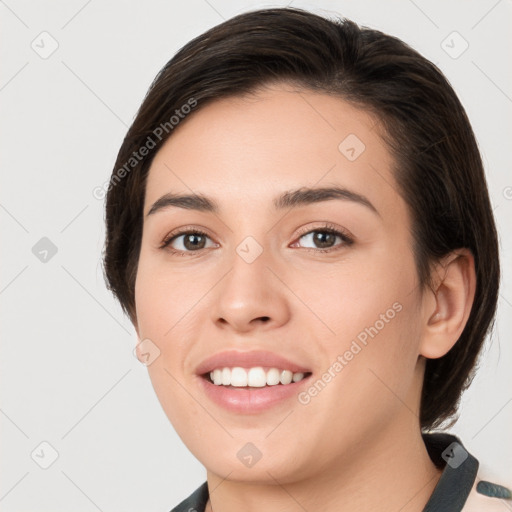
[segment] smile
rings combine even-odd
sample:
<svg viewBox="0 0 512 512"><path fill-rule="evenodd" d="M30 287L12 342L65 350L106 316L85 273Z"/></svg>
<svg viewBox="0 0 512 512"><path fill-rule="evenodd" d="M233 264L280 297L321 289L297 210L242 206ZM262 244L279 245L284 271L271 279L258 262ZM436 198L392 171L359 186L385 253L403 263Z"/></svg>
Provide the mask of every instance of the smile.
<svg viewBox="0 0 512 512"><path fill-rule="evenodd" d="M284 370L274 367L266 369L260 366L248 368L236 367L231 368L227 367L215 369L209 373L208 378L212 384L233 387L244 387L259 388L267 386L286 385L302 381L308 373L298 372L293 372L290 370Z"/></svg>

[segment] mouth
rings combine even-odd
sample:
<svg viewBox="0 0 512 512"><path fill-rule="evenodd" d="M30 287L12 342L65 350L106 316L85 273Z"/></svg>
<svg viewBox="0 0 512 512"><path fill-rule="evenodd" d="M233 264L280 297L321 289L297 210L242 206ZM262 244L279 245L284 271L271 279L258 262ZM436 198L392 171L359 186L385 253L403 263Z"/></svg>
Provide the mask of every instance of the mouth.
<svg viewBox="0 0 512 512"><path fill-rule="evenodd" d="M230 413L238 415L257 415L281 407L295 407L300 393L308 385L312 378L312 372L294 372L273 367L269 368L259 367L248 368L236 367L222 367L200 375L198 380L202 393L215 405Z"/></svg>
<svg viewBox="0 0 512 512"><path fill-rule="evenodd" d="M312 378L312 369L277 353L263 350L241 351L232 349L217 353L201 362L197 367L195 372L201 392L214 404L231 413L246 414L257 414L280 405L289 407L294 398L298 400L298 395L303 388L308 385Z"/></svg>

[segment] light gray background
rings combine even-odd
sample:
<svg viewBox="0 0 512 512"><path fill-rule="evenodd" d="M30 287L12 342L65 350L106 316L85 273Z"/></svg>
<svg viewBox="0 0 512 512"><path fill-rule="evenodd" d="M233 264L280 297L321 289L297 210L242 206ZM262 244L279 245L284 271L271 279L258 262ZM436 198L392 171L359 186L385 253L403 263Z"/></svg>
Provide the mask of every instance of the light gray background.
<svg viewBox="0 0 512 512"><path fill-rule="evenodd" d="M195 36L239 12L265 6L285 6L285 1L267 5L257 1L195 0L186 2L73 0L48 2L0 0L2 65L0 78L1 126L1 169L0 220L3 234L0 291L2 312L1 397L0 426L2 436L0 502L1 511L168 511L205 480L205 470L181 442L162 411L150 383L146 368L131 353L137 341L132 327L105 287L99 262L103 243L103 201L95 198L92 191L109 179L119 146L153 77L178 49ZM501 236L502 262L510 262L512 200L511 147L512 74L511 1L363 1L292 2L322 14L338 14L402 38L439 66L453 84L473 124L485 162L491 196ZM464 397L461 418L452 430L481 462L481 475L512 488L512 371L511 329L512 299L510 266L505 263L497 325L478 375ZM42 263L31 250L45 236L57 247L57 253ZM44 441L58 451L58 459L45 470L39 465L51 462L51 450ZM50 50L54 40L59 46L47 59L39 55ZM455 59L466 42L470 47Z"/></svg>

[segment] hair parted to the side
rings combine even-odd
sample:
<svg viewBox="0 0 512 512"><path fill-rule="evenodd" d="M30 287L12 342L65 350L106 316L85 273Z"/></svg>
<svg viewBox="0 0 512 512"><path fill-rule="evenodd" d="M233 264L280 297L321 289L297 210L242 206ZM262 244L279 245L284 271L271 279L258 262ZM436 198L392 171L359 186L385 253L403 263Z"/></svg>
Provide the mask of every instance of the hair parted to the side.
<svg viewBox="0 0 512 512"><path fill-rule="evenodd" d="M469 248L474 256L477 282L474 301L469 319L459 340L444 357L427 360L421 402L420 423L423 430L435 428L455 415L462 392L471 382L482 345L494 322L500 275L497 235L482 162L475 137L463 107L449 83L437 67L399 39L342 18L331 20L296 8L273 8L240 14L198 36L180 49L156 76L119 150L112 176L151 138L155 146L117 181L111 180L106 199L106 236L103 261L106 283L134 324L136 320L134 289L142 234L145 182L151 162L158 150L172 133L172 129L157 131L184 105L197 102L194 112L217 99L250 93L270 83L288 82L303 88L335 95L375 115L382 125L383 136L396 162L394 173L400 193L408 206L413 225L414 252L420 285L429 287L431 264L455 249Z"/></svg>

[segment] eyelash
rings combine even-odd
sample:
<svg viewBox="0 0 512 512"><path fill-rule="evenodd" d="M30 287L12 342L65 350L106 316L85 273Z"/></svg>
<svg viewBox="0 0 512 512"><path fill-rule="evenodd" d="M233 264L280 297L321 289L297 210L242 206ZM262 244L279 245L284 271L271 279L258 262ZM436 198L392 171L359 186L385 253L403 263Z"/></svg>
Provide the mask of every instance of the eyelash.
<svg viewBox="0 0 512 512"><path fill-rule="evenodd" d="M338 228L331 224L326 224L312 229L306 228L298 234L298 239L302 238L304 235L316 232L327 233L340 237L343 242L342 244L326 249L303 248L303 250L323 253L327 253L332 252L353 244L355 240L347 232ZM164 249L176 255L183 256L200 252L205 249L201 249L196 251L186 251L176 250L169 247L173 240L183 235L194 234L204 236L209 238L208 234L200 229L195 228L191 229L184 228L183 230L171 233L167 236L165 238L159 248Z"/></svg>

